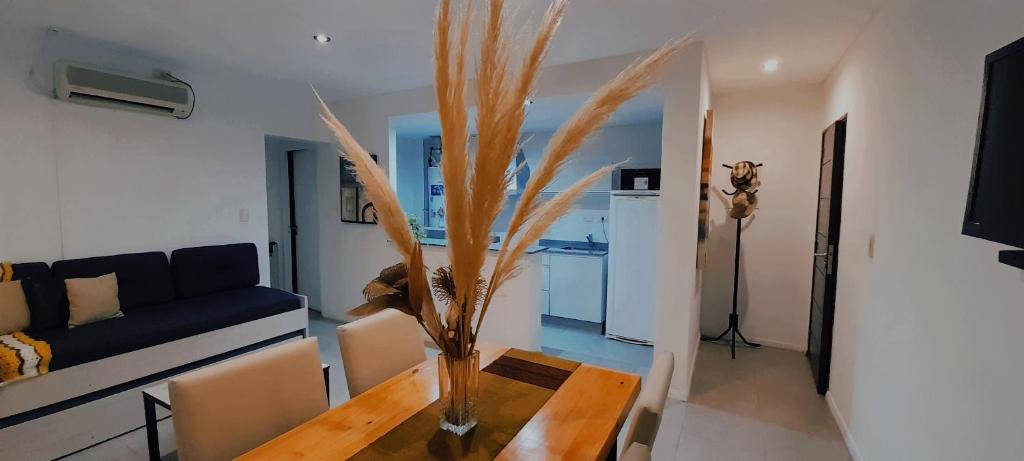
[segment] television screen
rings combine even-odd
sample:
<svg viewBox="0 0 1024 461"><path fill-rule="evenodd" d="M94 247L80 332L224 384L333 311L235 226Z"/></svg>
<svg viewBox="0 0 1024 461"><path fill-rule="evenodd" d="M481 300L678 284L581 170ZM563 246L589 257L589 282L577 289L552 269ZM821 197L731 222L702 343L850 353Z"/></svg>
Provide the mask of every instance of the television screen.
<svg viewBox="0 0 1024 461"><path fill-rule="evenodd" d="M987 56L986 60L983 93L972 175L963 228L963 234L1017 247L1024 247L1024 38Z"/></svg>

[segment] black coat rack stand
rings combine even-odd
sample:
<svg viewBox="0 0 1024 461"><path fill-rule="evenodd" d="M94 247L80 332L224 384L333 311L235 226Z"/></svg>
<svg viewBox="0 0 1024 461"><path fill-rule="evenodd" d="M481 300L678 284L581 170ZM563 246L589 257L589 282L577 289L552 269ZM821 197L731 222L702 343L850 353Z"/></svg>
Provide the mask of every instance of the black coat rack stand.
<svg viewBox="0 0 1024 461"><path fill-rule="evenodd" d="M736 312L736 302L739 295L739 238L742 234L742 229L743 217L736 219L736 256L734 264L732 268L732 312L729 316L729 327L719 335L714 337L708 336L701 336L699 340L706 341L718 341L725 337L725 335L730 335L729 342L729 346L732 350L732 358L736 359L736 336L739 336L739 340L752 347L761 347L761 344L754 342L748 341L739 330L739 313Z"/></svg>

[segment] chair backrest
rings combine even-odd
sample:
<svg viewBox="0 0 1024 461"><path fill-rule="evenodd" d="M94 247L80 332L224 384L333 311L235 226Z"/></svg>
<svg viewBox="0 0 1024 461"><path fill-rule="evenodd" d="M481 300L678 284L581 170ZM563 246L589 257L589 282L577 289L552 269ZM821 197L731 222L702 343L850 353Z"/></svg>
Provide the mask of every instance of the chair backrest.
<svg viewBox="0 0 1024 461"><path fill-rule="evenodd" d="M660 425L674 368L674 355L670 352L665 351L657 354L654 359L649 374L633 409L633 419L628 431L624 446L628 447L636 442L652 448Z"/></svg>
<svg viewBox="0 0 1024 461"><path fill-rule="evenodd" d="M326 411L328 404L317 341L314 337L278 346L224 362L177 377L168 382L179 460L196 461L232 459L293 428Z"/></svg>
<svg viewBox="0 0 1024 461"><path fill-rule="evenodd" d="M350 397L354 397L393 376L426 360L426 354L420 327L415 319L396 310L389 309L339 326L337 330L339 345Z"/></svg>
<svg viewBox="0 0 1024 461"><path fill-rule="evenodd" d="M643 444L635 442L626 447L626 448L618 459L618 461L651 461L651 447Z"/></svg>

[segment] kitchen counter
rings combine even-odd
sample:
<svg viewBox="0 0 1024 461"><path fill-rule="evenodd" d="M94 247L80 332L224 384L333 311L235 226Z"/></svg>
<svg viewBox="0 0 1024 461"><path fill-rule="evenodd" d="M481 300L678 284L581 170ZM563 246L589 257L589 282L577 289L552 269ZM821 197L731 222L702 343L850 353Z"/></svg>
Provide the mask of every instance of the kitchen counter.
<svg viewBox="0 0 1024 461"><path fill-rule="evenodd" d="M429 246L448 247L448 239L428 238L419 239L423 246ZM533 254L542 252L549 248L544 246L537 245L527 247L526 254ZM498 251L501 247L501 243L494 243L487 248L491 251Z"/></svg>
<svg viewBox="0 0 1024 461"><path fill-rule="evenodd" d="M564 254L582 256L587 256L602 257L608 254L608 250L596 249L573 248L569 247L543 247L546 248L545 252L553 254Z"/></svg>
<svg viewBox="0 0 1024 461"><path fill-rule="evenodd" d="M510 346L526 350L540 350L541 322L541 304L543 261L544 253L541 249L525 255L518 261L519 271L517 276L507 281L493 296L487 319L484 323L480 332L481 340ZM451 265L449 252L445 240L422 244L424 264L431 269ZM487 251L482 275L489 276L498 256L498 251Z"/></svg>
<svg viewBox="0 0 1024 461"><path fill-rule="evenodd" d="M593 242L595 243L571 241L543 239L539 241L540 246L547 248L546 252L552 254L565 254L583 256L589 256L602 257L608 255L608 244L601 242Z"/></svg>

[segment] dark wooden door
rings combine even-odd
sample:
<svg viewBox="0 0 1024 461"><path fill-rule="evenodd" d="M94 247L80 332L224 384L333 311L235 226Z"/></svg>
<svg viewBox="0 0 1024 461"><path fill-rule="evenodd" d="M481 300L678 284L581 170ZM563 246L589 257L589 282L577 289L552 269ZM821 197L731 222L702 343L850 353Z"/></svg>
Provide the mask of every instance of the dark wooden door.
<svg viewBox="0 0 1024 461"><path fill-rule="evenodd" d="M288 192L289 196L289 227L291 254L291 292L298 294L299 292L297 244L298 230L296 215L295 173L295 155L297 151L287 151Z"/></svg>
<svg viewBox="0 0 1024 461"><path fill-rule="evenodd" d="M828 388L831 357L839 246L846 125L846 116L825 129L822 136L822 144L814 257L807 352L818 393L824 395Z"/></svg>

